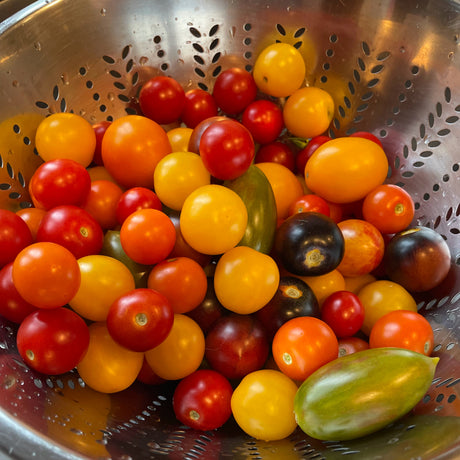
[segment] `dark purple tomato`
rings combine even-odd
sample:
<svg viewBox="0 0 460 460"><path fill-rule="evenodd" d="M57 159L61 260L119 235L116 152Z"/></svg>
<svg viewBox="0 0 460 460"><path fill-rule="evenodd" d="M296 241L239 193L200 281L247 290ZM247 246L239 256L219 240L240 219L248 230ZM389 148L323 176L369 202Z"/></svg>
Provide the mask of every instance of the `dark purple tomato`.
<svg viewBox="0 0 460 460"><path fill-rule="evenodd" d="M219 372L229 379L236 379L241 378L249 373L259 369L264 365L269 353L269 343L266 331L258 319L248 315L241 315L232 313L217 320L213 325L206 336L205 357L210 366L215 370Z"/></svg>
<svg viewBox="0 0 460 460"><path fill-rule="evenodd" d="M223 116L213 116L203 120L196 125L193 130L189 139L188 147L188 151L199 154L199 148L201 137L204 131L213 123L228 120L228 118Z"/></svg>
<svg viewBox="0 0 460 460"><path fill-rule="evenodd" d="M425 292L438 286L446 278L451 266L451 254L447 243L439 233L427 227L420 226L412 228L396 234L389 242L386 247L383 263L386 274L393 281L401 285L411 292Z"/></svg>
<svg viewBox="0 0 460 460"><path fill-rule="evenodd" d="M280 278L279 286L273 298L261 309L256 312L255 315L265 328L270 339L272 339L276 332L282 324L295 317L302 316L312 316L320 318L320 311L318 301L311 288L302 279L292 276L284 276Z"/></svg>
<svg viewBox="0 0 460 460"><path fill-rule="evenodd" d="M185 314L196 321L206 335L214 323L216 321L228 312L219 301L215 293L213 279L208 277L207 290L204 300L194 309Z"/></svg>
<svg viewBox="0 0 460 460"><path fill-rule="evenodd" d="M325 274L336 268L342 260L344 253L344 238L337 224L331 219L323 214L312 212L295 213L284 221L278 228L275 235L274 251L276 257L287 271L295 275L304 276L316 276Z"/></svg>

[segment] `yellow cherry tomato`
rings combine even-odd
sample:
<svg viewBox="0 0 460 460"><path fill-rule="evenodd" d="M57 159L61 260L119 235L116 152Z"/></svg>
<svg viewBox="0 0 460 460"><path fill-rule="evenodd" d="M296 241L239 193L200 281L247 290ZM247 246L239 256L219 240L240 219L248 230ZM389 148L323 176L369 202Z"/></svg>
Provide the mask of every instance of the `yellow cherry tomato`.
<svg viewBox="0 0 460 460"><path fill-rule="evenodd" d="M193 130L192 128L182 127L179 127L168 130L166 134L167 134L171 147L172 152L187 152L188 148L189 140Z"/></svg>
<svg viewBox="0 0 460 460"><path fill-rule="evenodd" d="M334 101L330 94L322 89L315 87L304 87L298 89L289 97L284 106L283 111L283 118L286 127L293 135L304 138L311 138L323 134L328 128L332 120L334 113Z"/></svg>
<svg viewBox="0 0 460 460"><path fill-rule="evenodd" d="M345 276L344 278L345 282L345 289L357 295L361 288L368 284L377 280L376 277L369 273L362 275L353 277L349 277Z"/></svg>
<svg viewBox="0 0 460 460"><path fill-rule="evenodd" d="M302 185L295 174L285 166L274 162L262 162L255 164L266 176L272 188L275 199L275 202L277 210L277 216L279 220L283 220L289 216L290 207L295 200L304 194Z"/></svg>
<svg viewBox="0 0 460 460"><path fill-rule="evenodd" d="M93 321L103 321L107 318L108 311L112 303L120 296L130 291L135 288L135 280L133 275L126 265L117 259L103 255L90 255L78 259L78 264L80 269L81 281L78 291L69 304L80 316Z"/></svg>
<svg viewBox="0 0 460 460"><path fill-rule="evenodd" d="M193 191L202 186L210 184L210 174L204 165L200 156L193 152L176 152L166 155L157 165L154 172L154 189L161 202L170 208L176 210L180 210L187 196Z"/></svg>
<svg viewBox="0 0 460 460"><path fill-rule="evenodd" d="M388 173L388 162L385 152L378 144L368 139L356 137L344 137L331 140L320 146L307 161L305 169L305 180L308 188L326 200L335 203L348 203L362 199L374 188L383 183Z"/></svg>
<svg viewBox="0 0 460 460"><path fill-rule="evenodd" d="M211 184L200 187L192 192L185 200L180 215L180 227L183 238L192 248L201 253L211 255L222 254L237 245L245 233L248 218L246 205L237 193L221 185Z"/></svg>
<svg viewBox="0 0 460 460"><path fill-rule="evenodd" d="M358 296L365 310L365 317L361 330L368 336L372 328L376 321L385 314L395 310L407 310L417 312L417 305L411 294L402 286L395 282L384 280L377 280L366 285L358 291Z"/></svg>
<svg viewBox="0 0 460 460"><path fill-rule="evenodd" d="M286 97L290 95L304 83L306 70L305 63L301 54L295 47L287 43L275 43L264 48L258 56L254 65L253 74L254 79L259 90L266 94L276 97Z"/></svg>
<svg viewBox="0 0 460 460"><path fill-rule="evenodd" d="M320 306L329 295L335 292L340 291L345 289L345 281L343 275L336 269L335 269L325 274L317 276L300 276L301 279L306 282L313 291L317 299Z"/></svg>
<svg viewBox="0 0 460 460"><path fill-rule="evenodd" d="M110 181L116 183L115 179L112 176L107 170L104 166L95 166L88 168L88 173L90 174L91 182L93 182L99 180L105 180Z"/></svg>
<svg viewBox="0 0 460 460"><path fill-rule="evenodd" d="M45 161L61 158L73 159L85 167L89 165L93 158L96 146L96 137L95 132L91 124L79 115L72 113L55 113L45 118L39 125L36 132L36 148L41 158Z"/></svg>
<svg viewBox="0 0 460 460"><path fill-rule="evenodd" d="M297 385L288 377L279 371L270 369L264 369L250 373L243 378L232 394L231 401L232 413L237 423L244 432L257 439L267 441L274 441L283 439L290 435L297 427L294 414L294 400L297 389Z"/></svg>
<svg viewBox="0 0 460 460"><path fill-rule="evenodd" d="M105 322L96 322L89 325L90 339L89 347L86 354L77 366L77 370L84 383L98 392L105 393L113 393L121 391L129 387L136 379L142 366L144 357L144 353L131 351L115 342L110 335L106 326Z"/></svg>
<svg viewBox="0 0 460 460"><path fill-rule="evenodd" d="M224 253L217 263L214 275L214 288L217 298L225 308L239 314L251 314L266 305L274 295L278 289L280 274L276 262L269 256L249 247L237 246Z"/></svg>
<svg viewBox="0 0 460 460"><path fill-rule="evenodd" d="M145 353L145 357L147 362L157 376L167 380L177 380L185 377L198 369L203 360L205 351L205 340L203 331L197 323L191 318L183 314L175 314L172 328L167 337L161 344Z"/></svg>

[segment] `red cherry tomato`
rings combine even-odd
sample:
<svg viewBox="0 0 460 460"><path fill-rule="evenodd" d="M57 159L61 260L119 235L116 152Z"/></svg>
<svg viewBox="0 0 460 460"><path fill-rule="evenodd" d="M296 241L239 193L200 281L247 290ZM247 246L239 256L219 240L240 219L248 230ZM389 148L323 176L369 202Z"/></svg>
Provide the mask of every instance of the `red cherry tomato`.
<svg viewBox="0 0 460 460"><path fill-rule="evenodd" d="M209 126L215 122L226 121L229 118L222 116L214 116L205 119L196 125L191 134L189 140L188 147L188 151L199 154L200 152L199 148L201 137L203 133Z"/></svg>
<svg viewBox="0 0 460 460"><path fill-rule="evenodd" d="M90 192L91 181L89 173L82 165L71 159L56 159L45 162L37 168L32 177L29 184L29 190L34 202L35 206L40 208L49 209L59 205L66 204L81 206L86 200Z"/></svg>
<svg viewBox="0 0 460 460"><path fill-rule="evenodd" d="M376 136L369 132L363 131L358 131L360 132L356 132L350 135L350 137L358 137L365 138L374 142L380 146L382 149L383 147L383 146L381 142Z"/></svg>
<svg viewBox="0 0 460 460"><path fill-rule="evenodd" d="M185 93L185 101L181 116L181 120L185 123L187 127L194 128L202 121L211 117L217 116L218 110L215 100L211 94L202 89L191 89Z"/></svg>
<svg viewBox="0 0 460 460"><path fill-rule="evenodd" d="M203 133L200 140L199 149L204 165L211 175L218 179L225 180L229 180L234 179L244 173L249 167L253 160L255 151L253 139L249 131L240 123L231 119L212 123Z"/></svg>
<svg viewBox="0 0 460 460"><path fill-rule="evenodd" d="M332 329L338 338L350 337L357 333L361 328L364 320L365 310L358 296L352 292L346 291L336 291L327 297L324 301L321 308L321 319L327 323Z"/></svg>
<svg viewBox="0 0 460 460"><path fill-rule="evenodd" d="M154 191L145 187L134 187L125 191L120 197L117 203L116 210L116 217L119 224L121 225L128 216L139 209L145 209L149 208L153 209L162 210L162 203Z"/></svg>
<svg viewBox="0 0 460 460"><path fill-rule="evenodd" d="M101 121L101 122L94 124L93 127L96 137L96 145L94 154L93 159L93 163L99 166L103 166L102 154L101 152L102 140L105 133L107 129L111 123L110 121Z"/></svg>
<svg viewBox="0 0 460 460"><path fill-rule="evenodd" d="M194 429L204 431L217 429L223 425L231 416L231 398L233 391L232 387L228 379L216 371L207 369L200 369L187 376L179 382L174 392L173 401L173 408L176 418L182 423Z"/></svg>
<svg viewBox="0 0 460 460"><path fill-rule="evenodd" d="M23 319L38 308L23 299L18 292L13 282L12 272L13 262L11 262L4 266L0 271L0 315L9 320L18 324L22 322Z"/></svg>
<svg viewBox="0 0 460 460"><path fill-rule="evenodd" d="M255 163L260 163L271 162L278 163L284 166L293 172L295 167L295 157L294 153L290 147L284 143L280 141L275 141L261 146L257 152L255 159Z"/></svg>
<svg viewBox="0 0 460 460"><path fill-rule="evenodd" d="M0 209L0 267L2 267L11 262L12 262L20 251L33 242L32 234L29 228L23 219L15 213L5 209Z"/></svg>
<svg viewBox="0 0 460 460"><path fill-rule="evenodd" d="M394 310L380 317L374 324L371 330L369 338L369 344L371 348L384 347L396 347L408 349L425 355L430 356L434 346L434 337L432 327L426 318L417 312L406 310Z"/></svg>
<svg viewBox="0 0 460 460"><path fill-rule="evenodd" d="M308 160L316 150L319 146L332 139L328 136L324 135L320 135L312 138L310 140L304 148L297 154L296 159L296 169L297 173L303 175L305 170L305 166Z"/></svg>
<svg viewBox="0 0 460 460"><path fill-rule="evenodd" d="M242 123L251 133L255 142L262 144L267 144L276 140L280 134L284 126L282 111L275 103L268 100L261 99L251 102L245 109L242 116Z"/></svg>
<svg viewBox="0 0 460 460"><path fill-rule="evenodd" d="M71 205L62 205L49 210L43 217L37 232L36 242L53 242L61 245L67 248L78 259L85 256L99 253L103 245L104 236L102 228L96 220L86 211L79 207Z"/></svg>
<svg viewBox="0 0 460 460"><path fill-rule="evenodd" d="M360 351L364 350L369 348L369 343L366 341L358 337L347 337L343 338L339 338L338 342L339 346L339 357L354 353Z"/></svg>
<svg viewBox="0 0 460 460"><path fill-rule="evenodd" d="M107 329L114 340L121 345L130 350L138 352L145 352L157 346L164 341L171 330L174 318L174 314L171 306L167 298L162 294L152 289L144 288L137 288L122 295L113 302L109 310L107 317Z"/></svg>
<svg viewBox="0 0 460 460"><path fill-rule="evenodd" d="M56 375L65 373L71 370L78 364L85 354L89 345L89 332L88 327L82 318L70 309L61 307L51 310L38 310L32 313L23 320L17 332L17 344L19 353L27 365L39 372L50 375Z"/></svg>
<svg viewBox="0 0 460 460"><path fill-rule="evenodd" d="M178 120L181 115L185 101L185 93L183 88L174 78L165 76L156 76L147 81L142 87L139 96L139 102L143 115L160 124L168 124Z"/></svg>
<svg viewBox="0 0 460 460"><path fill-rule="evenodd" d="M312 194L308 194L300 197L292 203L289 211L289 215L294 215L295 213L308 212L317 212L329 217L330 215L330 209L328 203L322 198L316 195Z"/></svg>
<svg viewBox="0 0 460 460"><path fill-rule="evenodd" d="M257 88L252 74L243 69L234 67L223 71L216 78L212 94L218 106L225 113L229 115L236 115L242 112L249 104L255 100L257 93Z"/></svg>

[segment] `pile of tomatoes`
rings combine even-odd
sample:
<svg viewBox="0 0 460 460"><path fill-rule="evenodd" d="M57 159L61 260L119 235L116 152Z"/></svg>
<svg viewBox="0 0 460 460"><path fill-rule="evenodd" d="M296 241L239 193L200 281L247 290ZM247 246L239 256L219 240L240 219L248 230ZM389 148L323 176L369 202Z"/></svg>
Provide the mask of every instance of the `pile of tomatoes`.
<svg viewBox="0 0 460 460"><path fill-rule="evenodd" d="M414 216L414 200L402 188L385 183L389 166L381 142L369 132L333 139L326 134L334 113L334 100L325 90L305 85L305 64L297 48L279 42L266 48L257 59L252 73L233 67L218 74L212 93L199 89L184 90L176 80L167 76L154 77L143 85L139 95L140 115L130 115L92 125L75 113L55 113L44 119L36 131L35 146L44 162L35 172L28 186L33 206L16 212L0 210L0 315L18 324L17 349L28 366L43 374L58 375L76 368L83 381L98 392L111 393L124 390L137 379L149 384L175 383L173 409L180 422L202 431L221 427L232 415L245 432L264 441L285 438L296 428L292 404L299 384L326 362L368 347L399 346L430 355L433 348L433 332L427 320L419 314L412 293L433 288L447 276L451 257L443 239L431 229L410 226ZM253 196L242 198L232 185L255 168L260 180ZM263 233L264 246L240 244L249 230ZM256 206L263 217L271 216L260 230L253 219ZM423 251L430 249L429 265L423 259Z"/></svg>

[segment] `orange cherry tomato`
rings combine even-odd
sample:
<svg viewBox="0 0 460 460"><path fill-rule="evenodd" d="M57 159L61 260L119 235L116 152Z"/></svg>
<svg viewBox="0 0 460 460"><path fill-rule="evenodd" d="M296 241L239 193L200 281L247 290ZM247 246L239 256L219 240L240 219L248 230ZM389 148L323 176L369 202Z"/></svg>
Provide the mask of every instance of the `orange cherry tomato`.
<svg viewBox="0 0 460 460"><path fill-rule="evenodd" d="M44 215L46 214L46 211L43 209L33 207L29 208L25 208L18 211L15 213L18 215L25 221L31 232L33 240L35 241L38 228Z"/></svg>

